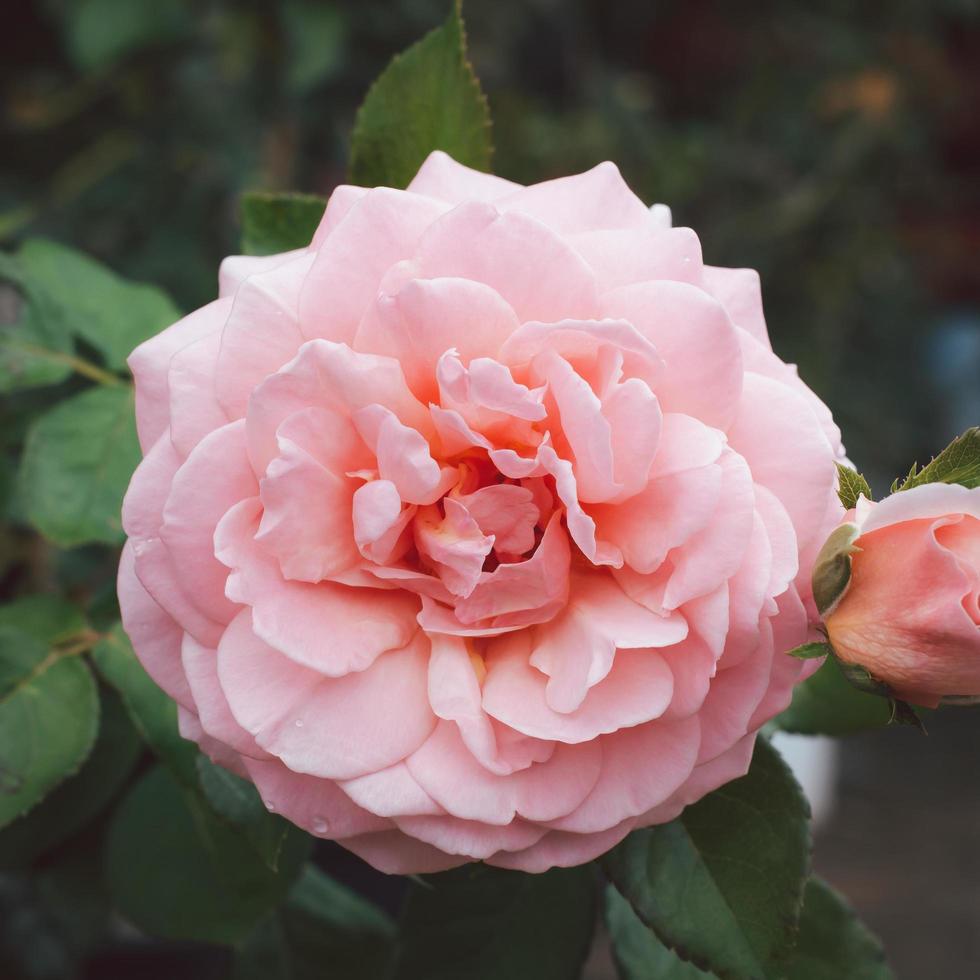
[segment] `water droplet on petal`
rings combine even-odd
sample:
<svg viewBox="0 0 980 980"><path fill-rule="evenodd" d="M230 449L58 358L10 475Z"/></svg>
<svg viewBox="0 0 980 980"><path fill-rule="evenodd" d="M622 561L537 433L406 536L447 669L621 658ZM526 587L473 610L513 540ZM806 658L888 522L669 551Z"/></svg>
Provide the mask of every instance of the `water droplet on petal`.
<svg viewBox="0 0 980 980"><path fill-rule="evenodd" d="M295 720L295 727L300 728L302 728L304 724L303 720L299 719Z"/></svg>
<svg viewBox="0 0 980 980"><path fill-rule="evenodd" d="M270 800L266 800L265 803L266 809L270 812L275 812L276 807L274 803Z"/></svg>
<svg viewBox="0 0 980 980"><path fill-rule="evenodd" d="M327 832L329 826L327 820L319 816L313 818L312 825L314 833L318 834L322 834Z"/></svg>

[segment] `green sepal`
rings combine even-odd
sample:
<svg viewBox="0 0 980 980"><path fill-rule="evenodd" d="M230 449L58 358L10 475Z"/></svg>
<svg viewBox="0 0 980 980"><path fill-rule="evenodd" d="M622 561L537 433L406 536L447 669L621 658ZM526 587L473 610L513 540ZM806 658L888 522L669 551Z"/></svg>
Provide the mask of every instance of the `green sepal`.
<svg viewBox="0 0 980 980"><path fill-rule="evenodd" d="M800 645L786 653L788 655L801 660L817 659L834 653L829 643L825 642L811 642Z"/></svg>
<svg viewBox="0 0 980 980"><path fill-rule="evenodd" d="M851 577L851 555L860 550L852 544L859 534L858 526L849 522L840 526L830 535L818 554L814 566L812 576L812 587L814 599L821 616L826 619L839 602L845 593Z"/></svg>

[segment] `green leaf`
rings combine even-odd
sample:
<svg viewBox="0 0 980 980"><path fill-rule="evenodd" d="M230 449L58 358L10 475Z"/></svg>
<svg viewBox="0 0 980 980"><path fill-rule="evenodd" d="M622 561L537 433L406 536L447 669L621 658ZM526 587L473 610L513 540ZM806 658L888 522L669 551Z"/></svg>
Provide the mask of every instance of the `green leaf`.
<svg viewBox="0 0 980 980"><path fill-rule="evenodd" d="M880 943L865 927L842 897L819 878L811 878L807 885L798 941L792 961L785 975L786 980L893 980L893 975L885 961L885 955Z"/></svg>
<svg viewBox="0 0 980 980"><path fill-rule="evenodd" d="M82 338L103 355L106 364L114 370L125 369L127 356L140 343L176 321L181 315L169 297L155 286L128 281L92 258L78 251L46 239L31 239L23 245L18 255L25 279L32 290L43 293L58 312L66 329L71 333Z"/></svg>
<svg viewBox="0 0 980 980"><path fill-rule="evenodd" d="M27 815L0 831L0 869L23 868L76 833L105 808L128 777L140 754L141 743L127 716L119 698L110 688L102 687L100 691L101 721L97 739L91 752L77 773L63 782L40 804Z"/></svg>
<svg viewBox="0 0 980 980"><path fill-rule="evenodd" d="M64 24L66 45L75 63L84 71L97 71L105 69L128 55L153 44L178 38L189 22L186 5L180 0L155 0L151 3L134 3L130 0L74 0L64 6Z"/></svg>
<svg viewBox="0 0 980 980"><path fill-rule="evenodd" d="M443 150L463 165L489 171L492 152L489 108L466 56L465 33L458 0L444 23L393 60L371 87L357 115L352 138L350 169L351 182L365 186L384 185L405 188L431 151Z"/></svg>
<svg viewBox="0 0 980 980"><path fill-rule="evenodd" d="M242 249L245 254L254 255L274 254L308 246L322 218L327 202L323 197L305 194L262 192L247 192L241 198Z"/></svg>
<svg viewBox="0 0 980 980"><path fill-rule="evenodd" d="M86 664L77 657L64 657L35 637L10 627L1 627L0 632L0 827L4 827L36 805L61 782L79 769L91 750L98 730L99 706L95 681Z"/></svg>
<svg viewBox="0 0 980 980"><path fill-rule="evenodd" d="M915 463L904 481L897 487L893 485L893 490L902 491L930 483L940 482L950 484L956 484L971 488L980 487L980 426L971 428L955 439L925 467L917 472Z"/></svg>
<svg viewBox="0 0 980 980"><path fill-rule="evenodd" d="M166 769L156 767L143 776L116 811L109 832L106 863L110 891L121 914L147 933L165 938L230 943L240 942L285 897L310 851L310 837L299 833L289 835L283 849L278 873L271 870L257 855L247 839L213 814L197 795L182 789Z"/></svg>
<svg viewBox="0 0 980 980"><path fill-rule="evenodd" d="M182 738L178 730L176 704L152 680L137 659L128 638L120 625L116 624L103 640L96 645L92 652L93 661L102 677L118 691L134 725L151 749L185 786L197 789L199 785L196 759L199 753L195 744Z"/></svg>
<svg viewBox="0 0 980 980"><path fill-rule="evenodd" d="M611 941L618 974L621 980L708 980L712 975L702 971L692 964L683 961L663 944L652 930L643 924L628 902L611 884L605 891L605 918Z"/></svg>
<svg viewBox="0 0 980 980"><path fill-rule="evenodd" d="M591 867L587 866L532 875L480 865L468 865L442 874L425 876L421 883L413 883L401 922L401 945L395 980L494 980L503 976L511 980L571 980L578 977L591 944L596 910L595 880Z"/></svg>
<svg viewBox="0 0 980 980"><path fill-rule="evenodd" d="M140 458L135 426L133 392L129 386L92 388L61 402L37 419L28 432L21 464L19 479L28 519L46 537L63 548L93 542L116 544L123 538L120 516L122 500L131 475Z"/></svg>
<svg viewBox="0 0 980 980"><path fill-rule="evenodd" d="M862 495L869 500L873 500L871 488L862 474L851 468L837 462L838 482L838 495L843 506L849 510L856 506L858 498Z"/></svg>
<svg viewBox="0 0 980 980"><path fill-rule="evenodd" d="M311 865L307 865L275 917L265 922L239 947L235 967L235 980L322 980L325 964L329 963L332 975L349 980L374 980L388 975L394 950L395 925L382 911Z"/></svg>
<svg viewBox="0 0 980 980"><path fill-rule="evenodd" d="M777 980L794 943L809 861L809 808L793 776L774 748L759 738L748 775L721 787L684 811L680 817L670 823L633 832L603 860L610 879L663 944L685 959L725 980Z"/></svg>
<svg viewBox="0 0 980 980"><path fill-rule="evenodd" d="M201 753L195 759L203 795L217 815L225 819L249 841L261 859L273 870L277 870L280 851L290 826L282 817L269 812L254 785L212 762Z"/></svg>
<svg viewBox="0 0 980 980"><path fill-rule="evenodd" d="M833 654L830 644L825 642L812 642L803 644L787 652L788 655L801 660L814 659Z"/></svg>
<svg viewBox="0 0 980 980"><path fill-rule="evenodd" d="M774 719L776 726L788 732L811 735L844 735L886 727L892 711L886 698L859 691L846 680L835 657L828 657L825 663L810 677L795 688L790 706Z"/></svg>
<svg viewBox="0 0 980 980"><path fill-rule="evenodd" d="M7 627L25 632L47 645L53 645L85 630L87 625L84 615L77 606L59 597L43 594L34 594L0 606L0 627Z"/></svg>
<svg viewBox="0 0 980 980"><path fill-rule="evenodd" d="M73 351L72 339L58 308L44 292L29 282L17 256L0 253L0 295L4 300L4 307L12 309L12 316L0 323L0 393L56 384L68 377L72 370L70 361Z"/></svg>

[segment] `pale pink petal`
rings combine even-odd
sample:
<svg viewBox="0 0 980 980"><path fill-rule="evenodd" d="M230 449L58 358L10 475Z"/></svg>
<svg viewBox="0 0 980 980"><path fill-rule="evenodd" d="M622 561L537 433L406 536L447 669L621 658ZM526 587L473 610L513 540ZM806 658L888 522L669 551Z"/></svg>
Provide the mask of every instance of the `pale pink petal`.
<svg viewBox="0 0 980 980"><path fill-rule="evenodd" d="M453 276L482 282L496 290L522 320L554 321L569 316L594 317L598 304L595 277L582 258L541 222L518 213L500 214L492 205L469 201L458 206L432 225L422 238L419 251L420 275L425 278Z"/></svg>
<svg viewBox="0 0 980 980"><path fill-rule="evenodd" d="M142 540L156 538L163 520L163 512L173 478L183 461L176 451L168 434L164 433L147 452L133 474L122 505L122 524L126 533L131 539Z"/></svg>
<svg viewBox="0 0 980 980"><path fill-rule="evenodd" d="M442 150L431 152L407 187L407 191L427 196L455 205L468 200L492 201L517 191L521 185L494 175L481 172L460 164Z"/></svg>
<svg viewBox="0 0 980 980"><path fill-rule="evenodd" d="M665 413L662 418L661 436L649 475L651 479L670 475L685 470L706 466L717 461L726 442L726 437L720 430L708 427L699 420L687 415L675 413Z"/></svg>
<svg viewBox="0 0 980 980"><path fill-rule="evenodd" d="M324 242L350 212L351 208L365 197L372 189L351 185L340 184L336 186L330 194L324 214L314 234L311 244L312 249L319 250Z"/></svg>
<svg viewBox="0 0 980 980"><path fill-rule="evenodd" d="M164 510L164 520L160 530L160 536L179 571L179 584L191 602L212 619L228 623L238 609L225 596L227 569L215 556L213 540L216 526L227 511L239 501L254 496L258 488L246 455L244 421L237 421L213 432L200 442L174 477Z"/></svg>
<svg viewBox="0 0 980 980"><path fill-rule="evenodd" d="M123 626L141 663L155 683L179 703L189 708L195 704L181 661L181 646L183 632L176 622L154 601L135 574L133 545L128 541L122 552L118 572L117 589Z"/></svg>
<svg viewBox="0 0 980 980"><path fill-rule="evenodd" d="M704 266L701 285L723 305L734 323L747 332L757 341L769 349L770 343L763 312L760 277L754 269L737 269L709 266Z"/></svg>
<svg viewBox="0 0 980 980"><path fill-rule="evenodd" d="M456 349L465 364L474 358L495 356L504 340L518 328L519 322L513 310L494 289L482 283L462 278L443 277L431 279L412 279L393 295L381 294L377 296L360 323L353 345L356 350L395 357L401 363L409 387L424 402L438 400L434 366L448 349Z"/></svg>
<svg viewBox="0 0 980 980"><path fill-rule="evenodd" d="M483 487L470 494L460 494L455 497L465 508L484 534L493 536L495 550L500 554L522 555L533 548L535 542L534 529L542 514L534 502L534 495L530 489L512 484L496 484Z"/></svg>
<svg viewBox="0 0 980 980"><path fill-rule="evenodd" d="M304 336L310 339L322 337L347 342L352 342L362 315L374 298L385 272L397 262L412 257L423 233L449 206L420 195L382 187L371 190L352 205L346 214L321 242L312 267L303 285L299 305L299 325Z"/></svg>
<svg viewBox="0 0 980 980"><path fill-rule="evenodd" d="M675 280L700 285L703 267L700 241L690 228L667 229L649 228L645 230L588 230L569 236L568 241L585 259L597 275L601 291L605 292L625 285L652 280Z"/></svg>
<svg viewBox="0 0 980 980"><path fill-rule="evenodd" d="M957 484L931 483L899 493L893 494L876 503L867 513L867 517L861 522L860 529L863 534L901 522L940 517L952 514L964 514L980 519L980 495L976 491Z"/></svg>
<svg viewBox="0 0 980 980"><path fill-rule="evenodd" d="M515 211L531 215L562 234L608 228L644 229L648 224L650 214L645 204L631 191L614 163L607 161L584 173L555 179L528 186L498 200L497 205L501 211Z"/></svg>
<svg viewBox="0 0 980 980"><path fill-rule="evenodd" d="M212 333L188 345L175 353L171 360L168 378L168 388L170 400L170 434L175 447L182 457L186 458L200 441L210 432L227 424L230 419L216 398L213 379L221 340L221 333Z"/></svg>
<svg viewBox="0 0 980 980"><path fill-rule="evenodd" d="M536 844L526 850L514 852L501 851L486 860L487 864L494 866L522 871L528 873L542 873L554 867L572 867L586 863L605 853L626 837L636 823L630 818L606 831L594 834L581 834L551 831Z"/></svg>
<svg viewBox="0 0 980 980"><path fill-rule="evenodd" d="M223 259L219 268L219 297L224 297L235 293L248 279L273 270L300 256L309 254L306 247L269 255L231 255Z"/></svg>
<svg viewBox="0 0 980 980"><path fill-rule="evenodd" d="M756 510L765 527L771 549L771 567L770 580L766 591L768 595L777 596L783 593L799 572L798 545L794 528L785 508L776 496L764 486L755 484Z"/></svg>
<svg viewBox="0 0 980 980"><path fill-rule="evenodd" d="M413 525L416 546L420 555L433 566L445 585L455 594L464 598L472 593L482 576L485 559L494 546L494 538L485 536L464 505L447 496L443 501L444 514L435 506L421 508Z"/></svg>
<svg viewBox="0 0 980 980"><path fill-rule="evenodd" d="M292 771L332 779L349 779L393 765L415 751L429 735L436 721L426 697L426 665L429 643L420 631L405 648L384 653L365 670L336 678L325 677L317 671L299 665L260 640L252 629L250 612L244 609L226 630L218 649L218 676L232 712L239 724L253 735L260 746L277 757Z"/></svg>
<svg viewBox="0 0 980 980"><path fill-rule="evenodd" d="M433 459L427 439L417 430L402 423L392 411L379 404L371 404L357 410L351 415L355 427L376 457L380 479L389 481L397 488L400 498L406 503L424 505L435 503L455 484L457 476L455 469L441 466Z"/></svg>
<svg viewBox="0 0 980 980"><path fill-rule="evenodd" d="M495 775L480 765L467 748L456 725L450 722L440 721L428 740L406 760L409 770L426 792L453 816L501 826L507 825L517 816L536 822L554 820L572 811L589 793L600 776L602 751L599 743L594 741L575 746L559 745L549 760L507 775Z"/></svg>
<svg viewBox="0 0 980 980"><path fill-rule="evenodd" d="M524 850L539 841L547 832L546 828L520 820L515 820L504 826L496 826L474 821L468 821L449 816L413 816L397 818L395 822L401 830L413 837L430 844L449 855L462 855L471 860L484 860L500 850Z"/></svg>
<svg viewBox="0 0 980 980"><path fill-rule="evenodd" d="M244 762L250 778L254 783L268 809L281 815L307 832L319 837L334 838L383 831L392 827L391 822L359 807L331 780L294 772L277 759L262 761L246 758Z"/></svg>
<svg viewBox="0 0 980 980"><path fill-rule="evenodd" d="M686 283L655 281L626 286L605 294L602 299L603 316L627 319L653 343L666 366L654 389L665 412L679 412L696 417L706 424L724 429L736 415L742 383L741 353L736 330L723 307L705 292Z"/></svg>
<svg viewBox="0 0 980 980"><path fill-rule="evenodd" d="M834 456L818 422L803 397L781 383L747 371L737 415L728 433L729 443L749 464L754 481L772 491L786 510L796 530L799 548L805 546L820 527L826 510L828 489L834 486L836 475Z"/></svg>
<svg viewBox="0 0 980 980"><path fill-rule="evenodd" d="M318 407L348 416L367 405L379 404L391 410L402 423L426 434L432 430L428 410L409 391L399 364L394 358L356 353L344 345L316 339L305 344L292 361L261 384L250 397L246 426L249 454L257 476L263 475L270 461L278 455L277 432L283 420L297 411L312 407Z"/></svg>
<svg viewBox="0 0 980 980"><path fill-rule="evenodd" d="M533 641L522 631L493 639L487 658L487 676L483 686L483 704L486 712L512 728L534 738L573 744L591 744L597 736L658 718L670 704L673 682L671 670L656 649L620 649L607 676L592 687L579 708L569 712L557 712L549 706L546 695L547 678L528 664Z"/></svg>
<svg viewBox="0 0 980 980"><path fill-rule="evenodd" d="M301 251L289 254L289 261L270 270L265 270L249 276L238 288L220 338L220 348L214 372L213 385L218 401L231 419L245 416L249 397L257 385L292 359L305 341L298 325L298 302L300 289L315 257L313 253Z"/></svg>
<svg viewBox="0 0 980 980"><path fill-rule="evenodd" d="M405 647L417 630L415 619L419 601L408 592L355 588L324 581L317 584L283 580L278 565L255 540L260 508L257 500L251 498L232 509L221 522L214 536L217 557L232 570L227 579L227 593L233 601L252 607L252 625L258 637L300 665L310 667L332 678L367 668L383 652Z"/></svg>
<svg viewBox="0 0 980 980"><path fill-rule="evenodd" d="M338 784L357 805L379 816L386 817L428 815L440 815L446 813L417 783L404 762L399 762L394 765Z"/></svg>
<svg viewBox="0 0 980 980"><path fill-rule="evenodd" d="M615 499L619 501L627 500L638 493L647 485L661 437L662 415L657 398L643 381L633 378L615 386L602 400L602 413L610 425L614 464L613 471L615 480L622 488Z"/></svg>
<svg viewBox="0 0 980 980"><path fill-rule="evenodd" d="M398 830L390 830L338 839L337 843L364 860L375 869L387 874L416 874L435 873L457 867L468 862L468 858L455 855L449 855L433 846L415 839Z"/></svg>
<svg viewBox="0 0 980 980"><path fill-rule="evenodd" d="M231 298L215 301L195 311L165 330L139 345L130 355L127 361L136 383L136 420L140 445L145 452L168 429L170 407L168 381L170 362L173 355L187 345L221 329L227 318L231 307Z"/></svg>
<svg viewBox="0 0 980 980"><path fill-rule="evenodd" d="M601 832L617 825L625 818L637 816L664 802L690 777L697 758L700 740L700 724L695 716L678 721L657 721L622 730L602 737L603 763L601 776L590 794L576 810L548 825L553 829L581 833Z"/></svg>

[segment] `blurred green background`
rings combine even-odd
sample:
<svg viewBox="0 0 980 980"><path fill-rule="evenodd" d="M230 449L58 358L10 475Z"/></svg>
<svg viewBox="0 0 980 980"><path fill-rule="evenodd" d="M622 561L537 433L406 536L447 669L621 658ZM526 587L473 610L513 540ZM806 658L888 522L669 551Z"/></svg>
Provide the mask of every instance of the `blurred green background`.
<svg viewBox="0 0 980 980"><path fill-rule="evenodd" d="M980 415L980 4L973 0L720 3L709 0L468 0L465 10L472 58L495 115L496 172L522 182L546 179L613 159L642 198L671 205L675 222L697 229L708 262L759 269L774 346L835 410L851 456L880 491L914 459L925 460ZM0 245L42 235L91 253L125 276L159 284L187 311L214 297L219 259L238 249L238 195L245 189L293 189L325 194L343 180L354 113L368 86L391 57L444 18L448 0L265 0L26 0L5 11L0 39ZM899 977L973 977L980 957L980 872L975 867L980 801L970 781L976 771L975 714L937 724L931 747L910 741L911 733L863 736L845 743L843 804L818 840L817 867L846 890L886 941ZM115 553L97 546L55 553L26 531L0 529L0 599L34 591L84 592L91 616L111 615ZM77 380L0 398L3 451L13 460L27 419L81 384ZM178 949L153 960L161 978L188 969ZM118 963L93 967L85 976L135 976ZM914 819L892 820L907 795L915 797ZM17 922L8 918L4 942L18 942ZM21 899L1 893L0 918ZM0 501L11 481L9 464L0 475ZM926 795L910 793L903 780L928 787Z"/></svg>

